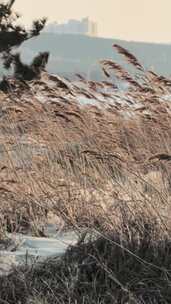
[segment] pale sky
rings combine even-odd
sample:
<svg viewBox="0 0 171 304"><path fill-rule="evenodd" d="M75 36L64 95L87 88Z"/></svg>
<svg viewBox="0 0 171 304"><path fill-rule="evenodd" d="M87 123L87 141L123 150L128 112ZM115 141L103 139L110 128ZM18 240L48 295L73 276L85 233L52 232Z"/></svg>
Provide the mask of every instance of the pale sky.
<svg viewBox="0 0 171 304"><path fill-rule="evenodd" d="M24 15L23 20L27 24L32 20L39 17L46 16L48 17L49 21L54 21L63 22L70 18L79 19L88 16L94 21L98 22L99 36L124 39L129 40L160 42L171 42L171 0L16 0L15 8Z"/></svg>

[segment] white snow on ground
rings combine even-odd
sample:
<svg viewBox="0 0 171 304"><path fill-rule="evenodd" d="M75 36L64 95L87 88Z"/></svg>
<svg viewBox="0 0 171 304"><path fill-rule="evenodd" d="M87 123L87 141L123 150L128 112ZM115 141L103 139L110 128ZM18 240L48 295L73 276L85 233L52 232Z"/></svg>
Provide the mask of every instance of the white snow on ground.
<svg viewBox="0 0 171 304"><path fill-rule="evenodd" d="M59 257L63 255L69 246L72 246L76 244L78 240L78 237L75 232L71 231L72 232L63 233L53 238L49 238L35 237L19 234L9 234L8 237L14 241L17 245L14 251L2 250L0 252L0 275L8 275L11 271L14 265L15 266L34 263L36 261L42 261L47 258L54 257Z"/></svg>

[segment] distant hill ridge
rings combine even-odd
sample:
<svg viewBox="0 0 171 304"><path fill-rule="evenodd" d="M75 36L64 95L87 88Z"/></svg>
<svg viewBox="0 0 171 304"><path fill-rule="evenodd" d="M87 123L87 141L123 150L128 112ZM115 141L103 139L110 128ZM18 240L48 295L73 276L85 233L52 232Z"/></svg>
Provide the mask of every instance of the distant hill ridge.
<svg viewBox="0 0 171 304"><path fill-rule="evenodd" d="M98 60L103 59L110 58L116 61L120 64L125 64L122 57L117 54L112 47L113 43L117 43L126 48L134 54L146 68L151 69L156 72L167 76L171 75L171 44L160 44L136 42L131 42L113 39L97 38L78 35L49 33L43 33L38 37L30 40L22 45L22 55L25 61L30 61L35 53L46 50L51 52L51 57L48 66L48 72L62 74L68 76L75 73L83 73L92 78L98 79L100 76L100 70L98 67Z"/></svg>

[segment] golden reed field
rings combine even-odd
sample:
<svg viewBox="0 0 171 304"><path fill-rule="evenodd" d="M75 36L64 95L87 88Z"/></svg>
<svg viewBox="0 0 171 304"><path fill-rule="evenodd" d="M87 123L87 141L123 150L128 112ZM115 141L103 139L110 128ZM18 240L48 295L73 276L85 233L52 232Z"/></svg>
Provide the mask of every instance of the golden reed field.
<svg viewBox="0 0 171 304"><path fill-rule="evenodd" d="M0 303L108 303L164 303L171 303L171 205L171 80L145 69L133 54L118 45L112 46L127 62L128 70L111 60L103 60L99 61L104 79L99 82L86 79L81 75L77 75L77 81L71 81L43 72L40 79L28 82L23 82L9 78L10 90L6 93L0 93L0 212L0 229L1 239L6 239L9 232L26 234L31 231L32 235L46 237L45 224L58 219L58 230L75 230L79 235L78 246L69 248L62 258L49 260L38 266L17 268L6 277L0 278Z"/></svg>

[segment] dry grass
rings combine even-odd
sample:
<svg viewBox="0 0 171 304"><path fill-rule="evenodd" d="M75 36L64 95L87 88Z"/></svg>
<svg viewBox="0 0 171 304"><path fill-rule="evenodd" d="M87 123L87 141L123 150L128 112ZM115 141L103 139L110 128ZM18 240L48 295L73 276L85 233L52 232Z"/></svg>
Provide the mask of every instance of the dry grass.
<svg viewBox="0 0 171 304"><path fill-rule="evenodd" d="M44 263L29 269L18 269L6 278L1 278L0 283L1 287L0 294L3 303L64 303L137 303L170 303L171 291L170 287L171 273L171 258L170 253L171 247L170 238L170 234L164 232L159 223L151 218L150 221L141 214L135 219L129 211L124 207L122 211L122 219L120 222L120 230L116 231L113 224L113 232L101 233L95 229L91 237L87 238L86 244L82 238L77 247L70 248L62 258L50 259Z"/></svg>
<svg viewBox="0 0 171 304"><path fill-rule="evenodd" d="M0 230L2 239L7 232L26 232L30 230L36 235L41 235L49 214L60 217L65 224L65 228L76 229L80 234L80 240L77 248L70 248L62 259L49 260L43 264L31 269L17 269L7 278L0 278L0 303L110 303L149 303L170 303L171 295L170 279L171 251L170 241L171 165L170 159L171 143L171 103L163 100L163 95L170 94L169 81L145 70L132 54L118 46L114 46L123 56L143 74L140 82L121 67L109 60L103 61L103 70L108 80L100 83L86 81L83 77L78 77L84 86L82 88L58 78L46 75L48 81L56 81L57 85L53 87L44 80L30 84L30 90L26 91L16 88L12 95L0 95L2 110L0 121L0 180L1 184L0 189ZM113 105L80 105L76 99L79 94L96 99L98 90L103 87L110 87ZM118 91L110 79L110 73L115 71L120 79L128 82L131 87L124 98L129 100L126 105L118 104ZM47 98L46 104L40 102L37 91ZM82 228L88 233L82 234ZM58 99L58 103L52 99Z"/></svg>

